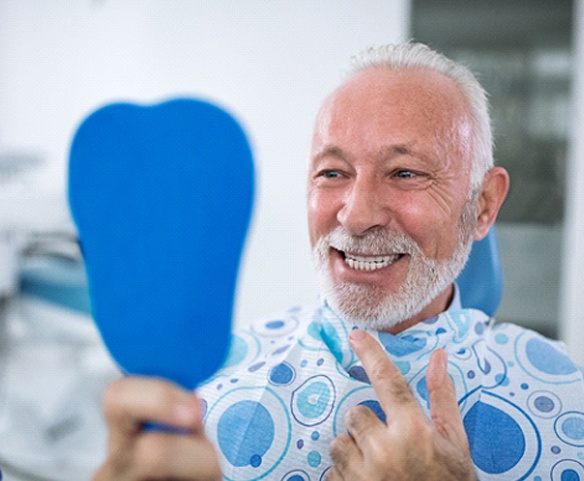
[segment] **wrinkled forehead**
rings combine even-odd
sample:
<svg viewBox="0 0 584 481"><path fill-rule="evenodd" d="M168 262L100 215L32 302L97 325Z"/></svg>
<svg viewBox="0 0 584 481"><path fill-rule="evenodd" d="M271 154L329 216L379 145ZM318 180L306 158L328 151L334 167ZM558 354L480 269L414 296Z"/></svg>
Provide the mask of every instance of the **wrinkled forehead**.
<svg viewBox="0 0 584 481"><path fill-rule="evenodd" d="M460 88L455 81L440 73L429 69L413 68L396 70L382 67L374 67L356 73L334 91L325 101L317 117L314 133L313 144L323 141L333 132L342 132L348 136L354 135L363 140L372 129L386 132L389 140L394 135L434 137L436 148L450 152L457 151L470 161L472 157L472 131L469 105Z"/></svg>

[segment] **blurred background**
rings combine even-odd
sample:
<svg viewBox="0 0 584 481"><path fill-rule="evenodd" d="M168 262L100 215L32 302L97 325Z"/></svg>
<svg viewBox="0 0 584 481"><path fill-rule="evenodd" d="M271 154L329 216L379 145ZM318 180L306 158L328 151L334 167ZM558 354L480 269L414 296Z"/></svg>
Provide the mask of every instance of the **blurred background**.
<svg viewBox="0 0 584 481"><path fill-rule="evenodd" d="M176 96L193 96L221 104L238 118L251 140L258 172L255 212L240 275L234 321L237 325L295 304L315 303L317 292L310 255L305 216L305 175L312 124L321 101L341 80L351 55L368 46L413 39L430 45L473 68L490 94L496 143L496 161L510 170L512 189L497 224L503 265L504 297L496 319L521 324L566 342L574 359L584 366L584 327L579 318L584 307L584 137L580 131L584 118L584 0L472 0L276 0L51 0L0 0L0 466L10 480L87 480L105 453L105 436L99 403L104 385L119 375L91 322L83 268L67 206L65 181L69 146L77 126L91 112L109 102L155 103Z"/></svg>

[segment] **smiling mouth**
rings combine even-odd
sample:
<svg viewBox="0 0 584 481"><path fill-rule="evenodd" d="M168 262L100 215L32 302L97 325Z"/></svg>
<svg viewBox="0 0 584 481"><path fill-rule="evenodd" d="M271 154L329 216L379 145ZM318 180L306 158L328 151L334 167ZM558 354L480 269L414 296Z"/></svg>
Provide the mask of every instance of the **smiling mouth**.
<svg viewBox="0 0 584 481"><path fill-rule="evenodd" d="M361 271L372 271L384 268L394 263L404 256L404 254L397 254L376 256L370 255L359 255L346 253L342 251L339 251L344 261L350 269Z"/></svg>

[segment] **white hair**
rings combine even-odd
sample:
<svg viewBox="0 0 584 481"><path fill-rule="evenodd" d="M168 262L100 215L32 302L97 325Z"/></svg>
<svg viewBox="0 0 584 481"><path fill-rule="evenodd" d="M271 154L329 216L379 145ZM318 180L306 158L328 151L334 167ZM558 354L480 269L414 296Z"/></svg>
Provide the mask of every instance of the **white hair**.
<svg viewBox="0 0 584 481"><path fill-rule="evenodd" d="M490 120L488 99L485 91L472 72L468 69L423 44L417 43L404 43L370 48L353 57L351 75L355 74L370 68L406 69L413 68L426 68L440 73L454 80L461 90L469 106L469 115L473 131L473 161L471 170L470 189L471 194L479 190L486 172L494 166L493 153L493 138Z"/></svg>

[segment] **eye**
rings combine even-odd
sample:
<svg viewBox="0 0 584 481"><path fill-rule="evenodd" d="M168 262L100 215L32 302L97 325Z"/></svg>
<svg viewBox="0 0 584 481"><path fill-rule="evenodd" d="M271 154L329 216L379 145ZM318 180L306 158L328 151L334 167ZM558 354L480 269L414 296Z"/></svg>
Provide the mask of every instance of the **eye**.
<svg viewBox="0 0 584 481"><path fill-rule="evenodd" d="M399 170L395 173L396 177L406 179L408 179L416 177L417 175L416 173L410 170L404 170L406 169L402 170Z"/></svg>
<svg viewBox="0 0 584 481"><path fill-rule="evenodd" d="M337 170L327 169L327 170L320 171L318 175L319 177L323 177L327 179L332 179L341 177L341 173Z"/></svg>
<svg viewBox="0 0 584 481"><path fill-rule="evenodd" d="M417 190L429 187L434 181L433 176L427 172L418 170L414 170L406 168L397 168L389 174L389 178L395 187L404 190Z"/></svg>

